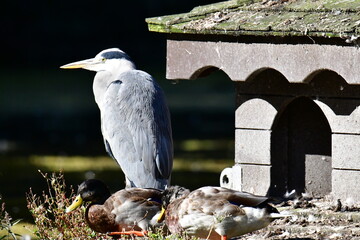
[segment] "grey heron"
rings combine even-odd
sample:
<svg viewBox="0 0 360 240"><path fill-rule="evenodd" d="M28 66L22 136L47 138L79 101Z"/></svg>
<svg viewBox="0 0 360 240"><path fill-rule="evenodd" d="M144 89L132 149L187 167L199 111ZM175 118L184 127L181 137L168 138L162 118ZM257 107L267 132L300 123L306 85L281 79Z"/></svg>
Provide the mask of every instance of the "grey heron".
<svg viewBox="0 0 360 240"><path fill-rule="evenodd" d="M101 122L101 128L106 150L110 156L117 161L125 175L126 181L126 187L135 187L165 189L169 184L173 163L173 147L171 123L169 111L165 99L164 93L154 78L146 72L136 69L134 64L126 53L117 48L111 48L102 51L93 58L75 62L60 67L64 69L82 68L88 70L97 72L93 82L93 89L95 100L100 110Z"/></svg>

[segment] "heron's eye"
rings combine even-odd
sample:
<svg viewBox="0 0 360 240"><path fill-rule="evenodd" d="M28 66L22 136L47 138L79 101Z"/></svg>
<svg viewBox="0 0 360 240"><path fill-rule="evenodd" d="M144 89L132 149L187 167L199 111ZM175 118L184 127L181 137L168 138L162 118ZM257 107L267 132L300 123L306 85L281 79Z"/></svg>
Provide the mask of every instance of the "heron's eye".
<svg viewBox="0 0 360 240"><path fill-rule="evenodd" d="M106 61L106 58L102 58L101 61L104 62Z"/></svg>

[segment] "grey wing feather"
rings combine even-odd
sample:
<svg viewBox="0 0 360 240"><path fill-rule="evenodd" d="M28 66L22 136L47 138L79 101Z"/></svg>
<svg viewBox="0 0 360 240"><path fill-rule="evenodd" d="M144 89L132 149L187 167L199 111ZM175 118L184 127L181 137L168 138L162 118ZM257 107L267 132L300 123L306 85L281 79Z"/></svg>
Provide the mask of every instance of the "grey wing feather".
<svg viewBox="0 0 360 240"><path fill-rule="evenodd" d="M173 152L173 146L171 128L170 117L163 92L152 77L146 73L138 70L133 70L120 75L119 78L122 81L115 81L109 85L104 97L104 101L101 108L102 126L102 130L107 149L117 161L128 179L137 187L143 187L164 188L168 183L172 168Z"/></svg>
<svg viewBox="0 0 360 240"><path fill-rule="evenodd" d="M108 153L110 157L116 160L112 152L109 142L105 139L104 138L104 143L107 154Z"/></svg>
<svg viewBox="0 0 360 240"><path fill-rule="evenodd" d="M191 195L195 197L212 198L225 199L230 202L237 205L241 205L254 207L259 205L262 203L267 202L269 198L264 196L259 196L251 194L252 193L238 191L221 187L212 187L206 186L208 187L203 187L196 190L191 193Z"/></svg>
<svg viewBox="0 0 360 240"><path fill-rule="evenodd" d="M156 144L160 150L156 155L156 162L159 171L162 176L166 178L170 178L171 173L173 164L173 151L172 130L171 125L170 114L166 104L165 104L165 98L163 93L160 88L156 85L158 94L154 102L156 111L163 114L155 114L155 122L157 122L155 131L157 136L157 140Z"/></svg>

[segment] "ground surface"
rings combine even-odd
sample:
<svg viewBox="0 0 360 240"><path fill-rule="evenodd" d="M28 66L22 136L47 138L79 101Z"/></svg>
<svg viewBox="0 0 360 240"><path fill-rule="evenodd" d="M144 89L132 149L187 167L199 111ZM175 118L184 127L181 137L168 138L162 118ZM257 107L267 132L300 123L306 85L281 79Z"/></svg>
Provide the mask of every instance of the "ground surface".
<svg viewBox="0 0 360 240"><path fill-rule="evenodd" d="M269 227L244 236L240 239L252 240L269 239L273 240L278 239L310 239L330 239L346 239L360 240L360 208L357 206L347 206L340 202L327 199L302 199L300 200L293 200L277 206L280 211L291 214L291 216L281 219L275 220Z"/></svg>

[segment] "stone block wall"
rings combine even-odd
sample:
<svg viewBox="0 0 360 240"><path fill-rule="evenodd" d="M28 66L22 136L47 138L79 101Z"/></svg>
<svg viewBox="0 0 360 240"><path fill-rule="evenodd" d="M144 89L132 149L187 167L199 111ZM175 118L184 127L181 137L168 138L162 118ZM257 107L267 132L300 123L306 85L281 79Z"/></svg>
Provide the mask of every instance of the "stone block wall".
<svg viewBox="0 0 360 240"><path fill-rule="evenodd" d="M221 176L221 185L258 194L270 194L286 187L312 192L315 196L330 193L338 199L360 202L360 113L360 69L358 65L360 57L359 49L354 46L346 46L311 44L292 44L248 43L219 41L175 40L167 40L167 79L195 79L204 75L211 69L220 69L232 80L236 82L237 101L235 134L236 142L235 165L231 168L225 169ZM297 98L301 98L304 106L300 104L287 110L286 106ZM296 111L297 108L305 110L306 123L300 122L303 116ZM308 111L317 115L312 119L312 115ZM287 150L282 149L284 145L288 146ZM289 163L286 159L292 159Z"/></svg>
<svg viewBox="0 0 360 240"><path fill-rule="evenodd" d="M326 195L330 193L334 198L339 198L346 202L353 203L360 201L360 186L358 183L360 179L360 108L356 108L350 115L338 115L326 104L318 100L311 100L321 109L330 125L331 133L331 156L313 154L307 153L304 159L304 171L305 191L317 197ZM256 98L246 100L236 109L235 152L235 166L231 169L227 169L224 173L233 173L228 186L233 188L236 184L236 189L250 192L261 195L268 195L272 182L272 174L276 174L276 171L272 171L275 159L272 159L272 143L273 125L281 109L280 104L274 107L270 102L280 103L278 95L275 100L271 102L271 98L266 97L267 100ZM355 101L352 99L338 99L342 104L349 105L353 105L353 103L346 104L346 101ZM283 103L287 104L289 102L283 97Z"/></svg>

